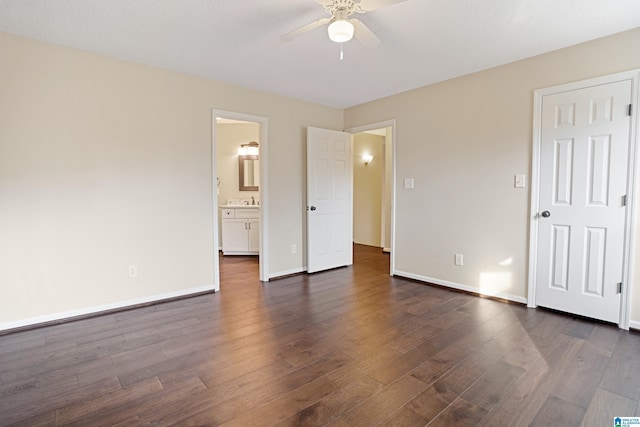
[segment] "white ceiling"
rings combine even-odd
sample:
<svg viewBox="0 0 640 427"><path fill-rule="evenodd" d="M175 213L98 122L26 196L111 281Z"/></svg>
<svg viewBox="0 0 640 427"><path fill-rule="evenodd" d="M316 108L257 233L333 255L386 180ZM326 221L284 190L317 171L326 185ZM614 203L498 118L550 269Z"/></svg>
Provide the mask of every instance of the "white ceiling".
<svg viewBox="0 0 640 427"><path fill-rule="evenodd" d="M0 0L0 31L90 51L331 106L344 108L422 86L634 28L640 26L640 0L408 0L358 16L383 41L379 47L367 49L354 39L344 45L345 60L339 61L339 46L328 39L325 27L318 28L290 42L281 41L279 36L310 22L327 16L322 6L313 0Z"/></svg>

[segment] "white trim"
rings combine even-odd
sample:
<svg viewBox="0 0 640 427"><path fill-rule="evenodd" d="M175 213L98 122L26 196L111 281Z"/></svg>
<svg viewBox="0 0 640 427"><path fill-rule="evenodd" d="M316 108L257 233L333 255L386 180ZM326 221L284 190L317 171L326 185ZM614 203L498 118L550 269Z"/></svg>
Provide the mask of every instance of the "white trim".
<svg viewBox="0 0 640 427"><path fill-rule="evenodd" d="M486 296L499 298L519 303L526 304L526 298L520 296L497 292L486 292L474 287L454 282L419 275L402 271L396 271L396 276L399 276L420 281L423 282L430 283L451 288L474 293Z"/></svg>
<svg viewBox="0 0 640 427"><path fill-rule="evenodd" d="M635 282L634 258L636 253L635 242L635 235L637 227L638 202L634 198L640 175L637 170L640 163L638 145L638 128L640 124L638 109L640 101L640 91L638 83L640 76L640 69L628 71L547 88L534 91L533 143L532 152L532 166L530 210L528 300L527 305L532 308L536 307L535 300L535 293L537 254L539 179L542 100L544 96L590 87L622 81L631 80L632 84L632 92L631 96L635 120L631 119L630 128L630 149L629 154L627 190L628 200L628 209L625 221L625 240L623 258L624 265L622 275L623 288L621 299L620 319L618 325L622 329L628 330L631 324L640 324L630 320L631 306L631 288Z"/></svg>
<svg viewBox="0 0 640 427"><path fill-rule="evenodd" d="M185 297L205 292L214 291L214 286L211 284L204 286L166 293L143 297L96 306L56 313L48 315L38 316L0 324L0 331L35 325L56 321L75 318L76 317L120 309L125 309L128 307L134 307L138 305L180 297Z"/></svg>
<svg viewBox="0 0 640 427"><path fill-rule="evenodd" d="M640 70L629 71L632 79L632 101L633 109L630 133L630 152L628 169L629 171L627 196L628 208L628 213L626 221L626 231L629 238L625 245L625 252L623 276L624 289L621 296L621 317L619 326L623 329L627 330L632 327L640 330L640 322L631 320L631 305L633 293L633 286L636 281L635 259L636 255L636 237L638 221L639 198L635 197L640 186L640 170L640 149L638 149L640 122L640 115L638 111L640 104Z"/></svg>
<svg viewBox="0 0 640 427"><path fill-rule="evenodd" d="M254 116L261 125L261 132L260 165L261 172L260 181L260 199L261 225L259 265L260 271L260 281L269 281L269 265L268 236L269 226L268 215L269 211L268 186L268 120L267 118Z"/></svg>
<svg viewBox="0 0 640 427"><path fill-rule="evenodd" d="M260 235L259 276L261 281L269 281L268 265L269 267L268 239L268 123L268 118L260 116L256 116L243 113L232 112L223 110L212 109L212 167L213 197L214 244L217 245L219 232L218 227L218 206L217 197L215 193L216 183L216 155L217 134L216 127L217 123L216 119L217 117L234 120L258 123L260 127L260 186ZM216 255L213 263L214 269L214 286L216 286L216 290L220 290L219 259Z"/></svg>
<svg viewBox="0 0 640 427"><path fill-rule="evenodd" d="M212 209L213 240L214 248L219 246L219 231L218 226L219 222L218 217L217 174L217 163L216 159L217 139L217 128L216 111L212 110L212 137L211 146L212 196ZM218 251L215 251L213 255L213 284L215 291L220 291L219 257L221 248L218 248Z"/></svg>
<svg viewBox="0 0 640 427"><path fill-rule="evenodd" d="M537 242L538 228L537 213L539 210L539 186L540 144L540 132L542 108L542 94L538 91L534 91L533 126L532 152L531 185L529 223L529 274L527 288L527 307L532 308L536 307L535 291L537 258Z"/></svg>
<svg viewBox="0 0 640 427"><path fill-rule="evenodd" d="M360 133L382 128L391 127L392 139L392 145L391 149L392 153L391 169L391 190L390 203L391 207L390 230L390 242L385 242L391 246L384 251L390 252L390 274L392 277L395 273L395 221L396 182L396 149L397 145L396 130L396 120L394 119L387 120L347 129L344 131L353 134Z"/></svg>
<svg viewBox="0 0 640 427"><path fill-rule="evenodd" d="M269 277L271 279L276 278L280 278L284 276L306 272L307 271L307 267L305 265L304 267L291 269L277 272L271 273Z"/></svg>

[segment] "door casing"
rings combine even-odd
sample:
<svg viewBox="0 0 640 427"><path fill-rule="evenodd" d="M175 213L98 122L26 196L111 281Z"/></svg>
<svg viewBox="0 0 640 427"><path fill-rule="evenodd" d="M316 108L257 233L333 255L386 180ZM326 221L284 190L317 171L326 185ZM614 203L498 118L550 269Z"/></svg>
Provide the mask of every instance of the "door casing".
<svg viewBox="0 0 640 427"><path fill-rule="evenodd" d="M625 240L623 258L623 269L620 319L617 326L628 331L630 324L630 288L634 282L635 237L637 228L636 213L638 208L635 194L636 182L639 177L637 169L639 163L637 146L638 138L637 130L639 121L637 111L639 96L638 83L640 79L640 69L624 72L552 87L534 91L533 141L532 154L531 190L529 225L529 266L527 307L536 308L536 291L535 287L537 266L538 207L540 178L539 174L540 166L541 125L542 121L542 100L544 96L625 80L632 80L632 104L634 109L631 122L629 159L628 160L627 203L629 211L625 221Z"/></svg>
<svg viewBox="0 0 640 427"><path fill-rule="evenodd" d="M217 187L216 147L217 147L217 117L234 120L259 123L260 127L260 244L259 269L260 281L269 281L268 272L269 259L268 248L268 135L268 119L264 117L215 109L212 109L212 141L211 145L212 167L213 233L213 243L217 246L219 240L218 219L218 202L215 190ZM213 266L214 288L216 292L220 291L220 281L219 256L214 256Z"/></svg>

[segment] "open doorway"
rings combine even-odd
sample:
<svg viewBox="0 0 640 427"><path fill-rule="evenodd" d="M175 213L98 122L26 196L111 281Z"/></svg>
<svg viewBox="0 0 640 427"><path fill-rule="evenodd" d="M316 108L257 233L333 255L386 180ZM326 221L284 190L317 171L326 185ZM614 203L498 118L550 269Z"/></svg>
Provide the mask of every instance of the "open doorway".
<svg viewBox="0 0 640 427"><path fill-rule="evenodd" d="M353 163L353 240L355 244L379 247L385 252L390 252L390 180L391 176L389 162L391 154L387 152L391 144L390 137L391 127L387 127L354 134L352 139Z"/></svg>
<svg viewBox="0 0 640 427"><path fill-rule="evenodd" d="M267 174L266 150L267 142L267 118L237 113L214 110L213 115L212 143L213 181L213 220L215 255L213 262L215 290L220 290L221 284L220 267L221 257L225 257L225 262L233 258L243 257L246 262L258 263L261 281L267 281L267 222L266 218L267 196L266 188Z"/></svg>
<svg viewBox="0 0 640 427"><path fill-rule="evenodd" d="M362 162L362 154L354 154L353 145L354 134L384 128L385 136L384 156L385 178L381 180L378 191L383 192L383 181L389 189L380 195L379 203L385 202L385 208L381 207L378 216L386 218L377 222L379 245L390 252L389 272L392 276L394 272L394 225L395 217L393 208L395 197L394 187L395 183L395 120L391 120L348 130L343 132L312 127L307 128L307 252L307 272L312 273L353 264L353 191L353 178L354 160L357 155ZM384 223L385 232L381 232Z"/></svg>
<svg viewBox="0 0 640 427"><path fill-rule="evenodd" d="M390 253L390 274L393 275L394 269L393 242L394 219L393 202L395 198L394 192L395 172L395 119L346 130L352 135L353 178L353 240L355 244L381 248L385 252Z"/></svg>

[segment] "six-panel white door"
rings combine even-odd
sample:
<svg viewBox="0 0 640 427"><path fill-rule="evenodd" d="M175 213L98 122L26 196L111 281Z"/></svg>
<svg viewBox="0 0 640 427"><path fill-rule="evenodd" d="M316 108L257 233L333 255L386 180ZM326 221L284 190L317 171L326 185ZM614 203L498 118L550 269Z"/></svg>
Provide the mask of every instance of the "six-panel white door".
<svg viewBox="0 0 640 427"><path fill-rule="evenodd" d="M353 264L352 241L352 182L350 144L351 135L344 132L308 127L307 132L307 272L314 272Z"/></svg>
<svg viewBox="0 0 640 427"><path fill-rule="evenodd" d="M620 295L616 286L622 279L625 214L624 197L626 193L630 129L628 110L631 96L631 81L627 80L544 96L542 102L538 215L538 233L535 301L537 305L594 318L617 323L620 315Z"/></svg>

